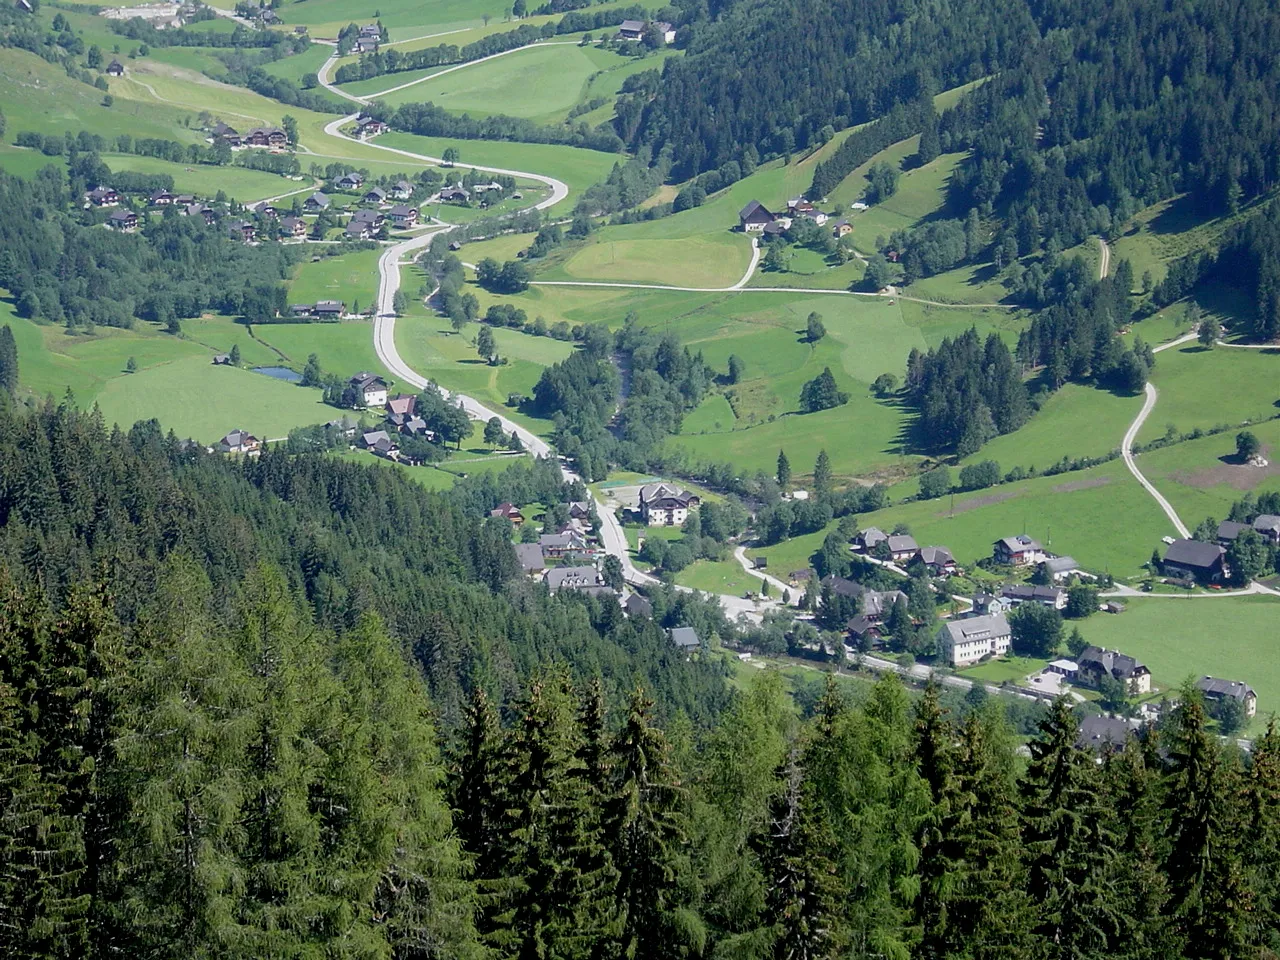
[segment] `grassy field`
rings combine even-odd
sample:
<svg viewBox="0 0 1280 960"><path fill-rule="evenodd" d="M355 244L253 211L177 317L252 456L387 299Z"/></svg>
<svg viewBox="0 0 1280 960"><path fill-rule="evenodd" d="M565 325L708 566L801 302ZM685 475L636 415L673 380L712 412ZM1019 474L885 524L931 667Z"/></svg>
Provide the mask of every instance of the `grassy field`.
<svg viewBox="0 0 1280 960"><path fill-rule="evenodd" d="M150 174L167 174L173 176L175 192L188 193L211 199L221 190L229 198L246 204L302 188L311 182L300 183L268 172L251 170L236 166L186 165L149 157L121 154L103 154L103 159L113 171L128 171Z"/></svg>
<svg viewBox="0 0 1280 960"><path fill-rule="evenodd" d="M1164 435L1170 424L1179 432L1209 428L1222 423L1237 425L1244 421L1265 419L1277 413L1276 401L1280 396L1280 351L1220 349L1205 350L1194 342L1160 353L1150 379L1160 393L1153 412L1137 437L1139 442L1146 442Z"/></svg>
<svg viewBox="0 0 1280 960"><path fill-rule="evenodd" d="M910 227L921 219L943 208L946 198L945 191L952 172L963 158L964 154L943 154L924 166L909 170L901 175L897 193L867 210L849 213L856 245L866 253L873 252L875 238L880 235L887 238L893 231ZM918 136L890 146L873 157L845 178L830 196L831 202L838 205L844 215L852 202L862 199L868 185L867 172L877 163L888 163L899 167L918 151Z"/></svg>
<svg viewBox="0 0 1280 960"><path fill-rule="evenodd" d="M263 69L270 75L290 80L301 86L305 77L314 76L327 60L334 49L326 45L314 44L301 53L262 65Z"/></svg>
<svg viewBox="0 0 1280 960"><path fill-rule="evenodd" d="M394 133L378 138L378 144L436 157L452 146L459 150L461 162L539 173L562 180L570 187L568 199L556 209L571 209L581 191L605 179L615 163L623 159L616 155L580 148L556 145L473 140L453 140ZM345 146L369 151L374 148L353 144ZM413 162L406 158L399 163L412 166ZM343 155L360 156L358 152Z"/></svg>
<svg viewBox="0 0 1280 960"><path fill-rule="evenodd" d="M1088 470L1034 479L932 501L900 503L874 513L859 516L859 525L889 529L900 523L906 524L920 544L947 545L963 566L989 555L993 540L1024 531L1060 553L1069 553L1087 568L1122 578L1137 576L1162 537L1173 531L1158 507L1118 460ZM820 546L826 530L754 552L768 555L771 568L800 569Z"/></svg>
<svg viewBox="0 0 1280 960"><path fill-rule="evenodd" d="M330 420L335 411L321 402L321 391L286 383L248 370L214 366L204 354L145 367L136 374L109 379L96 398L106 421L127 426L140 419L157 418L165 429L209 443L235 428L243 428L264 439L283 437L292 427Z"/></svg>
<svg viewBox="0 0 1280 960"><path fill-rule="evenodd" d="M362 310L372 306L376 297L379 283L378 262L382 249L352 251L333 257L324 257L317 261L309 261L298 266L289 288L290 303L312 303L324 299L344 300L350 311L357 300Z"/></svg>
<svg viewBox="0 0 1280 960"><path fill-rule="evenodd" d="M360 370L377 371L386 376L373 348L372 323L367 321L346 321L338 323L257 325L253 329L255 337L269 348L281 363L301 372L309 355L315 352L324 370L345 376L349 376Z"/></svg>
<svg viewBox="0 0 1280 960"><path fill-rule="evenodd" d="M1231 505L1249 492L1257 493L1280 490L1280 421L1273 420L1248 427L1261 441L1270 465L1264 469L1235 463L1235 430L1138 455L1139 468L1170 501L1188 526L1193 527L1206 517L1225 518Z"/></svg>
<svg viewBox="0 0 1280 960"><path fill-rule="evenodd" d="M730 558L722 561L698 560L675 576L676 584L707 592L741 596L747 591L758 592L761 586L760 580L747 574L735 559Z"/></svg>
<svg viewBox="0 0 1280 960"><path fill-rule="evenodd" d="M1202 599L1126 599L1126 612L1117 616L1097 615L1079 623L1082 635L1090 642L1122 651L1143 661L1152 671L1156 683L1174 688L1187 678L1205 675L1243 681L1252 686L1258 694L1258 717L1250 728L1256 733L1265 727L1266 718L1280 707L1280 659L1276 655L1276 625L1280 620L1280 599L1260 597Z"/></svg>

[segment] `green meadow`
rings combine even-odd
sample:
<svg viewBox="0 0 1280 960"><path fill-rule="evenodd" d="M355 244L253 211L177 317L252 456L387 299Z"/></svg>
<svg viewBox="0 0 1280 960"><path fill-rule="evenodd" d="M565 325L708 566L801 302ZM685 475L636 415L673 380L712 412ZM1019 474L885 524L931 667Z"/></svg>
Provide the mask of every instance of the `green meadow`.
<svg viewBox="0 0 1280 960"><path fill-rule="evenodd" d="M1219 424L1239 425L1244 422L1266 419L1280 411L1275 405L1280 396L1280 351L1219 348L1206 350L1193 342L1160 353L1150 379L1159 392L1158 402L1136 439L1141 443L1163 436L1170 424L1180 433L1209 428Z"/></svg>
<svg viewBox="0 0 1280 960"><path fill-rule="evenodd" d="M1265 728L1267 720L1280 706L1280 635L1275 628L1280 621L1280 598L1258 596L1182 599L1125 598L1126 611L1118 615L1096 615L1078 623L1081 633L1089 642L1120 650L1143 661L1151 670L1155 681L1162 687L1176 687L1188 678L1197 679L1203 675L1247 682L1258 694L1258 715L1250 729L1255 734Z"/></svg>
<svg viewBox="0 0 1280 960"><path fill-rule="evenodd" d="M311 180L301 183L268 172L251 170L236 166L192 165L181 164L155 158L128 154L103 154L102 158L112 171L128 171L150 174L167 174L173 177L175 193L190 193L203 198L212 199L220 190L230 199L246 204L267 198L306 188Z"/></svg>
<svg viewBox="0 0 1280 960"><path fill-rule="evenodd" d="M361 311L374 305L379 285L378 261L383 251L379 248L353 251L306 262L299 265L289 286L289 299L291 303L311 303L327 299L344 300L350 312L358 302Z"/></svg>

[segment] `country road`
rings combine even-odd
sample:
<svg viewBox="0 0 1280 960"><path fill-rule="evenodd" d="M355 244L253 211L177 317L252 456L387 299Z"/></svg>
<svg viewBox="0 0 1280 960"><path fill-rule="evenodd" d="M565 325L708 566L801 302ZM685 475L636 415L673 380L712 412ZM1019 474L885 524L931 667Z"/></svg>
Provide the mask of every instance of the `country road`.
<svg viewBox="0 0 1280 960"><path fill-rule="evenodd" d="M374 323L374 347L378 358L391 373L405 383L424 389L430 381L412 369L401 356L396 345L394 300L401 283L400 266L416 251L428 246L436 235L456 229L454 225L446 225L387 247L379 258L379 287ZM623 529L616 514L592 493L601 522L600 537L605 552L619 559L627 582L634 585L653 585L657 580L634 566ZM517 434L526 450L536 457L553 458L555 454L545 440L472 397L440 388L443 395L458 402L471 418L482 421L497 417L505 432ZM486 172L498 173L541 182L551 187L551 195L534 206L538 211L549 208L567 198L569 188L561 181L540 174L474 165L457 164ZM777 605L772 601L753 602L739 596L714 595L730 618L744 617L759 621L763 611ZM348 115L325 125L324 132L328 135L403 156L424 163L441 164L438 158L360 141L341 132L338 127L355 119L355 115ZM567 482L581 479L562 462L561 471ZM332 58L320 70L318 76L322 83Z"/></svg>

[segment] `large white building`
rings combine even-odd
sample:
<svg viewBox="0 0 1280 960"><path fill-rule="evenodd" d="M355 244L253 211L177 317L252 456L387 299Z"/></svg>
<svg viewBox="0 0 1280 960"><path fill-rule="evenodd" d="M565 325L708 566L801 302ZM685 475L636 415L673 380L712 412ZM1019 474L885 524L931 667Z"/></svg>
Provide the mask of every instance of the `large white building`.
<svg viewBox="0 0 1280 960"><path fill-rule="evenodd" d="M1010 649L1012 631L1003 612L989 615L956 620L945 623L940 629L938 637L939 652L951 666L963 666L974 663L987 656L1004 654Z"/></svg>
<svg viewBox="0 0 1280 960"><path fill-rule="evenodd" d="M642 486L640 490L639 501L640 510L645 523L650 526L657 525L676 526L683 525L690 509L697 507L700 503L700 498L696 495L669 484L661 482Z"/></svg>

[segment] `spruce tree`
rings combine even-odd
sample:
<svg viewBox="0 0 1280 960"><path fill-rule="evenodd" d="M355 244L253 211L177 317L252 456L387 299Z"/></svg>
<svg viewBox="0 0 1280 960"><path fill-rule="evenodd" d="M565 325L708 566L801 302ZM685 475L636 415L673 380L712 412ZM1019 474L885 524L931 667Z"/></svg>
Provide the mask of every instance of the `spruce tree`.
<svg viewBox="0 0 1280 960"><path fill-rule="evenodd" d="M1280 734L1273 718L1268 724L1265 734L1255 742L1251 755L1252 761L1246 781L1247 827L1243 844L1244 864L1254 896L1255 910L1250 941L1275 953L1280 952L1280 872L1276 869L1280 861Z"/></svg>
<svg viewBox="0 0 1280 960"><path fill-rule="evenodd" d="M771 956L779 960L818 960L840 956L846 933L839 913L846 894L832 859L836 843L823 808L806 786L805 774L794 751L780 774L784 786L772 805L769 827L761 842L761 858L767 885L765 929L772 942Z"/></svg>
<svg viewBox="0 0 1280 960"><path fill-rule="evenodd" d="M1225 959L1242 954L1247 934L1246 920L1253 899L1246 885L1238 847L1242 823L1236 793L1238 780L1208 728L1208 720L1199 693L1189 682L1183 686L1168 745L1170 774L1164 800L1168 849L1163 865L1170 884L1170 910L1186 942L1186 951L1190 956Z"/></svg>
<svg viewBox="0 0 1280 960"><path fill-rule="evenodd" d="M661 731L651 725L648 716L653 704L639 689L632 694L625 723L613 744L611 758L616 786L606 811L605 831L616 876L614 899L618 929L618 955L627 959L674 957L685 956L684 941L689 929L687 918L678 917L681 907L678 890L679 866L685 839L683 821L684 792L671 761L669 747Z"/></svg>
<svg viewBox="0 0 1280 960"><path fill-rule="evenodd" d="M17 391L19 381L18 350L10 325L6 324L0 328L0 389L11 395Z"/></svg>
<svg viewBox="0 0 1280 960"><path fill-rule="evenodd" d="M785 492L789 487L792 474L790 464L784 450L780 449L777 457L776 474L775 474L778 485Z"/></svg>
<svg viewBox="0 0 1280 960"><path fill-rule="evenodd" d="M1059 697L1040 726L1040 734L1030 745L1032 759L1021 782L1023 855L1028 866L1028 891L1037 909L1036 932L1055 958L1109 957L1112 944L1118 945L1121 912L1106 879L1115 854L1114 843L1103 816L1093 758L1075 746L1078 726L1066 697Z"/></svg>
<svg viewBox="0 0 1280 960"><path fill-rule="evenodd" d="M815 464L813 476L813 488L814 496L819 499L825 498L831 494L832 476L830 459L825 449L821 449L818 455Z"/></svg>

